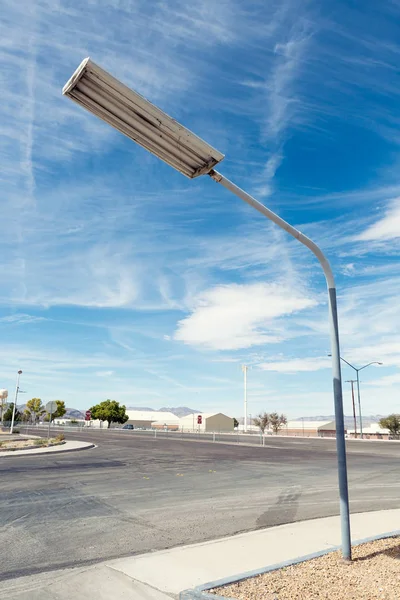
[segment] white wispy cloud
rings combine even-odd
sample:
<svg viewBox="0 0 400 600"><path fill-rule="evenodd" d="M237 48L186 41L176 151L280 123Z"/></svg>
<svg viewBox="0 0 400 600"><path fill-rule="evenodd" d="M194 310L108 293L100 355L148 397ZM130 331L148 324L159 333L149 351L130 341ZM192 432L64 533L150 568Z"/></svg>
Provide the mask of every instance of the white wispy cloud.
<svg viewBox="0 0 400 600"><path fill-rule="evenodd" d="M286 130L289 124L296 114L296 105L298 101L296 97L295 88L295 83L300 74L300 67L310 35L309 29L310 25L301 18L296 27L292 29L287 40L282 41L275 43L274 52L277 58L271 75L267 82L267 89L269 93L269 101L270 107L267 122L266 134L275 138L279 138Z"/></svg>
<svg viewBox="0 0 400 600"><path fill-rule="evenodd" d="M265 123L262 129L262 137L271 148L256 193L261 196L269 196L273 191L272 181L284 158L283 148L289 133L290 128L296 128L297 124L304 118L299 93L299 80L302 69L302 64L310 37L310 22L297 13L296 18L296 24L292 23L289 29L289 35L287 28L288 23L286 18L286 26L280 31L274 47L274 56L271 62L271 70L265 81L265 94L267 101L267 111ZM291 19L294 16L289 14L287 18ZM296 7L292 6L292 10L296 11ZM285 5L289 7L290 3Z"/></svg>
<svg viewBox="0 0 400 600"><path fill-rule="evenodd" d="M357 240L366 242L392 240L395 238L400 238L400 197L390 201L389 207L386 211L384 216L378 220L355 238Z"/></svg>
<svg viewBox="0 0 400 600"><path fill-rule="evenodd" d="M319 357L309 358L288 359L286 360L269 362L258 365L262 369L268 371L274 371L282 373L294 374L300 372L311 372L320 370L330 368L331 364L329 358Z"/></svg>
<svg viewBox="0 0 400 600"><path fill-rule="evenodd" d="M98 244L91 248L80 248L63 255L58 252L56 258L49 254L36 263L34 246L31 250L31 255L24 258L24 271L11 269L4 273L10 286L7 294L0 299L3 304L33 306L77 305L99 307L120 307L131 306L138 294L137 280L135 265L129 263L127 259L122 260L117 248Z"/></svg>
<svg viewBox="0 0 400 600"><path fill-rule="evenodd" d="M111 377L114 373L115 372L111 370L108 370L104 371L98 371L94 374L98 377Z"/></svg>
<svg viewBox="0 0 400 600"><path fill-rule="evenodd" d="M396 373L396 374L386 376L376 379L367 381L365 385L380 388L381 386L388 387L397 386L400 382L400 373Z"/></svg>
<svg viewBox="0 0 400 600"><path fill-rule="evenodd" d="M0 323L17 324L26 324L38 322L46 320L44 317L40 317L32 315L20 313L15 313L17 314L8 315L0 318Z"/></svg>
<svg viewBox="0 0 400 600"><path fill-rule="evenodd" d="M291 289L278 284L260 284L217 286L205 292L198 297L191 315L179 322L174 338L187 344L221 350L244 348L265 343L276 343L284 337L284 333L274 321L279 318L316 305L315 300Z"/></svg>

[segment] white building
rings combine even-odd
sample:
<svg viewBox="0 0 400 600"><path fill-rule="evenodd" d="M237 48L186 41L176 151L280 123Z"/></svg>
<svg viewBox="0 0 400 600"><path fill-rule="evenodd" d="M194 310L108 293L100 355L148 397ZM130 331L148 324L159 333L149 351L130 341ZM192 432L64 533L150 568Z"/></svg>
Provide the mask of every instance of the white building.
<svg viewBox="0 0 400 600"><path fill-rule="evenodd" d="M153 423L172 424L179 425L179 418L171 412L155 411L148 411L126 410L126 414L128 415L128 419L127 423L131 424L135 427L140 427L151 428Z"/></svg>
<svg viewBox="0 0 400 600"><path fill-rule="evenodd" d="M179 421L181 430L186 431L219 432L229 432L234 430L234 419L222 413L195 413L195 414L182 417ZM198 417L201 416L201 424L198 423Z"/></svg>
<svg viewBox="0 0 400 600"><path fill-rule="evenodd" d="M314 421L298 420L296 421L289 421L286 426L283 426L279 431L280 435L300 436L309 437L336 437L336 426L335 421Z"/></svg>
<svg viewBox="0 0 400 600"><path fill-rule="evenodd" d="M363 428L363 438L368 439L388 439L391 432L387 429L380 428L379 423L373 423L368 426ZM355 434L355 430L353 429L348 430L349 437L356 438L354 437L360 438L360 431L357 427L357 435Z"/></svg>
<svg viewBox="0 0 400 600"><path fill-rule="evenodd" d="M71 422L73 422L72 425L77 425L81 426L85 424L85 420L83 419L76 419L72 417L60 417L58 418L54 418L51 422L55 425L71 425Z"/></svg>

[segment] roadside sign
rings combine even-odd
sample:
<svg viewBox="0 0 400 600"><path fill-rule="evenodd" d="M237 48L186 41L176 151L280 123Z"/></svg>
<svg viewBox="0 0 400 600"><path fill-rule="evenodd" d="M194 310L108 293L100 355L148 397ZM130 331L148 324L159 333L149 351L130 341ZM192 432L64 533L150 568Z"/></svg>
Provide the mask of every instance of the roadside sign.
<svg viewBox="0 0 400 600"><path fill-rule="evenodd" d="M89 410L88 409L85 413L85 421L90 421L91 419L91 411Z"/></svg>
<svg viewBox="0 0 400 600"><path fill-rule="evenodd" d="M46 404L46 410L49 414L53 414L57 409L57 405L55 401L51 401Z"/></svg>
<svg viewBox="0 0 400 600"><path fill-rule="evenodd" d="M53 413L56 412L57 408L57 404L55 401L51 401L46 404L46 410L48 414L49 412L48 431L48 439L50 439L50 428L52 416Z"/></svg>
<svg viewBox="0 0 400 600"><path fill-rule="evenodd" d="M200 426L202 423L202 415L198 415L197 420L197 422Z"/></svg>

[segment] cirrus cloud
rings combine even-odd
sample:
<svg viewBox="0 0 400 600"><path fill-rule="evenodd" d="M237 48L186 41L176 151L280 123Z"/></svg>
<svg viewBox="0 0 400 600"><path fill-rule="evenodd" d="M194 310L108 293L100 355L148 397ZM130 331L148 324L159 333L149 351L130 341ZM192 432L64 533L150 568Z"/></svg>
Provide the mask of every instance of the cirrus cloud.
<svg viewBox="0 0 400 600"><path fill-rule="evenodd" d="M317 357L315 358L299 358L280 361L270 362L260 364L259 367L264 370L285 373L310 372L316 371L330 367L330 359L323 357Z"/></svg>
<svg viewBox="0 0 400 600"><path fill-rule="evenodd" d="M400 198L396 198L396 200L392 201L388 210L386 211L385 216L372 225L355 238L359 241L379 241L390 240L396 238L400 238Z"/></svg>
<svg viewBox="0 0 400 600"><path fill-rule="evenodd" d="M181 320L173 338L190 345L201 346L216 350L234 350L266 343L276 343L282 340L285 336L283 328L279 323L279 318L316 305L316 301L301 292L294 291L286 285L258 283L254 284L233 284L213 287L202 294L197 298L191 315Z"/></svg>

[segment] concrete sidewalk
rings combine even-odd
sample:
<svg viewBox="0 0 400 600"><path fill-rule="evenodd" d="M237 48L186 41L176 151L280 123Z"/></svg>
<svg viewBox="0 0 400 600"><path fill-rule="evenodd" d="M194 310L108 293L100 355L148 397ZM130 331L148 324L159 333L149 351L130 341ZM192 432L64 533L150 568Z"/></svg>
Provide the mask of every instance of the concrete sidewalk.
<svg viewBox="0 0 400 600"><path fill-rule="evenodd" d="M47 447L40 447L23 450L8 451L0 452L0 459L2 458L13 457L21 455L27 456L31 455L46 454L51 453L72 452L92 448L96 445L88 442L74 441L66 441L64 444Z"/></svg>
<svg viewBox="0 0 400 600"><path fill-rule="evenodd" d="M177 596L183 590L304 556L313 553L333 548L340 544L340 529L339 516L319 519L289 524L198 544L111 561L86 568L56 571L10 581L4 581L0 589L0 599L15 600L111 600L161 600ZM400 509L351 515L352 537L353 542L395 531L400 529Z"/></svg>

